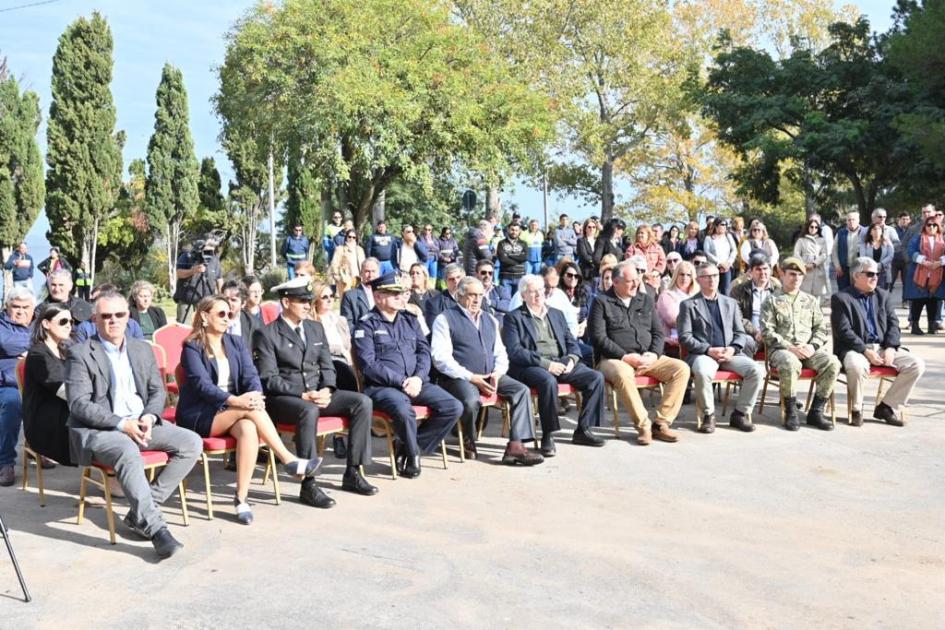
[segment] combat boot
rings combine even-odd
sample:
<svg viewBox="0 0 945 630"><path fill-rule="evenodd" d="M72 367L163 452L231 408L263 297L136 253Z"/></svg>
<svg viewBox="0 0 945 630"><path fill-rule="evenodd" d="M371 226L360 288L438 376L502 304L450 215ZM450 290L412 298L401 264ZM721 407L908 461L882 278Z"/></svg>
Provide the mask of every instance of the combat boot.
<svg viewBox="0 0 945 630"><path fill-rule="evenodd" d="M815 395L808 412L806 421L807 425L828 431L833 429L833 423L824 417L823 413L826 402L826 399L818 395Z"/></svg>
<svg viewBox="0 0 945 630"><path fill-rule="evenodd" d="M800 425L797 410L796 398L792 396L783 400L782 404L784 409L784 425L787 430L794 431L799 430Z"/></svg>

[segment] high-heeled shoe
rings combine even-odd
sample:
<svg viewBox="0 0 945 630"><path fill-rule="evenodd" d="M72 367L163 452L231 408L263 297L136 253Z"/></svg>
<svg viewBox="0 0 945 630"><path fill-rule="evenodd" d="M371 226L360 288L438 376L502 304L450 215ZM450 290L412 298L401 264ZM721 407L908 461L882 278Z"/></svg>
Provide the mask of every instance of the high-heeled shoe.
<svg viewBox="0 0 945 630"><path fill-rule="evenodd" d="M305 478L313 477L323 461L323 458L316 456L314 458L306 460L304 459L298 459L283 465L284 469L289 473L295 476Z"/></svg>

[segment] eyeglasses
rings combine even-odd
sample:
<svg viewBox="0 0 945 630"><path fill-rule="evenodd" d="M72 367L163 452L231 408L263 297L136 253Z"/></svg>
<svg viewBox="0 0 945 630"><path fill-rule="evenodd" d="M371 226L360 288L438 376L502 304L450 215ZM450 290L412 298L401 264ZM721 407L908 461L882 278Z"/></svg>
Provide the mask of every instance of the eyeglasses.
<svg viewBox="0 0 945 630"><path fill-rule="evenodd" d="M647 273L647 270L644 268L637 268L637 272L642 275Z"/></svg>
<svg viewBox="0 0 945 630"><path fill-rule="evenodd" d="M14 310L27 310L32 307L30 306L32 305L19 305L10 303L9 308L10 308Z"/></svg>
<svg viewBox="0 0 945 630"><path fill-rule="evenodd" d="M493 276L494 271L490 270L481 270L477 273L481 276L489 276L489 277Z"/></svg>
<svg viewBox="0 0 945 630"><path fill-rule="evenodd" d="M925 227L938 227L938 224L933 222L930 222L925 224Z"/></svg>
<svg viewBox="0 0 945 630"><path fill-rule="evenodd" d="M63 317L53 322L57 325L60 326L72 325L72 321L71 317Z"/></svg>
<svg viewBox="0 0 945 630"><path fill-rule="evenodd" d="M720 274L717 273L713 274L704 274L697 277L699 278L718 278Z"/></svg>
<svg viewBox="0 0 945 630"><path fill-rule="evenodd" d="M228 310L218 310L220 311L211 312L211 314L221 318L228 317L229 317L230 314Z"/></svg>
<svg viewBox="0 0 945 630"><path fill-rule="evenodd" d="M811 223L809 226L809 230L810 228L814 228L816 229L820 227L820 225L815 223Z"/></svg>
<svg viewBox="0 0 945 630"><path fill-rule="evenodd" d="M563 276L570 278L579 278L580 276L579 274L572 272L566 272Z"/></svg>
<svg viewBox="0 0 945 630"><path fill-rule="evenodd" d="M762 232L762 229L760 228L751 228L751 232Z"/></svg>
<svg viewBox="0 0 945 630"><path fill-rule="evenodd" d="M875 279L878 277L879 273L875 271L863 271L865 272L860 272L868 278L871 279Z"/></svg>
<svg viewBox="0 0 945 630"><path fill-rule="evenodd" d="M122 312L106 313L99 313L97 317L103 321L110 321L113 317L117 320L121 320L128 316L128 311L120 311Z"/></svg>

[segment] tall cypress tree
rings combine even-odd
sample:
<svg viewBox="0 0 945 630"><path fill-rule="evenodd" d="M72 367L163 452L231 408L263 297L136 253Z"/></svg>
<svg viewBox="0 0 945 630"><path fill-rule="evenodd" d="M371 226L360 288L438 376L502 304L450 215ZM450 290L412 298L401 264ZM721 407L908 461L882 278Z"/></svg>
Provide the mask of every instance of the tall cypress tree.
<svg viewBox="0 0 945 630"><path fill-rule="evenodd" d="M176 286L175 268L182 224L196 213L198 206L198 181L199 171L189 126L188 100L181 71L169 64L165 64L156 95L155 127L149 143L147 154L148 173L146 191L148 212L153 226L163 231L167 252L170 287L173 292Z"/></svg>
<svg viewBox="0 0 945 630"><path fill-rule="evenodd" d="M293 143L288 152L287 169L287 195L282 222L283 231L287 234L292 225L299 224L303 226L304 232L310 239L313 244L312 250L318 262L322 255L321 239L324 232L324 223L320 192L316 174L306 162L304 153L298 145Z"/></svg>
<svg viewBox="0 0 945 630"><path fill-rule="evenodd" d="M228 234L233 232L235 228L233 220L227 211L226 201L221 191L222 187L221 177L213 157L206 157L201 160L200 165L198 184L198 208L195 214L185 220L181 231L191 235L198 235L205 234L213 230L222 230Z"/></svg>
<svg viewBox="0 0 945 630"><path fill-rule="evenodd" d="M82 17L71 24L61 36L53 61L52 96L47 134L46 212L51 226L46 236L74 265L84 258L94 266L96 238L100 222L113 213L122 185L122 168L121 145L124 135L115 133L116 113L111 92L113 39L106 20L95 11L90 20Z"/></svg>
<svg viewBox="0 0 945 630"><path fill-rule="evenodd" d="M0 59L0 247L10 248L20 242L32 225L43 203L44 189L44 177L41 156L36 137L41 118L38 96L32 91L21 92L17 81L7 70L5 59Z"/></svg>

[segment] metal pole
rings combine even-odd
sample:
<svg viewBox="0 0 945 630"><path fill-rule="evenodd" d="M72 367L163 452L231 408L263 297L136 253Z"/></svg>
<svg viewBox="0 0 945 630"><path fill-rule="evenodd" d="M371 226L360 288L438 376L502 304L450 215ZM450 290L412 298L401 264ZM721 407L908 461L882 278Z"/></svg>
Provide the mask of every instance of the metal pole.
<svg viewBox="0 0 945 630"><path fill-rule="evenodd" d="M3 538L9 555L13 565L24 595L24 601L28 603L32 600L31 596L20 568L11 543L9 539L9 533L2 519L2 515L0 515L0 534Z"/></svg>
<svg viewBox="0 0 945 630"><path fill-rule="evenodd" d="M277 264L276 253L276 229L275 212L274 189L274 161L272 149L270 149L268 160L268 175L269 179L268 186L269 208L270 234L271 256L271 264L274 270Z"/></svg>
<svg viewBox="0 0 945 630"><path fill-rule="evenodd" d="M549 226L548 221L548 193L547 178L546 174L543 174L542 179L543 210L544 216L544 230L547 230Z"/></svg>

